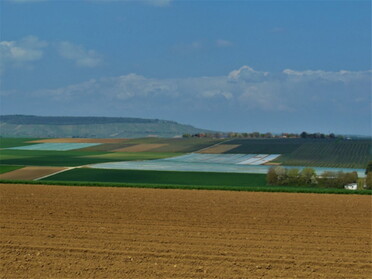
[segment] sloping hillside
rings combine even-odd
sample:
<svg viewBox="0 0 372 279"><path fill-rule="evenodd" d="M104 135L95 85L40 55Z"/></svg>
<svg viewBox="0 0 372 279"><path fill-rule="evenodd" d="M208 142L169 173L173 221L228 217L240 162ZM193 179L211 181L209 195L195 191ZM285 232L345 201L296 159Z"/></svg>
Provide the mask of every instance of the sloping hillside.
<svg viewBox="0 0 372 279"><path fill-rule="evenodd" d="M178 136L186 133L191 134L205 132L208 130L199 129L189 125L180 124L176 122L154 119L129 118L115 117L51 117L20 115L5 115L0 117L0 136L5 137L38 137L42 138L65 137L107 138L120 138L143 137L151 136L168 137Z"/></svg>

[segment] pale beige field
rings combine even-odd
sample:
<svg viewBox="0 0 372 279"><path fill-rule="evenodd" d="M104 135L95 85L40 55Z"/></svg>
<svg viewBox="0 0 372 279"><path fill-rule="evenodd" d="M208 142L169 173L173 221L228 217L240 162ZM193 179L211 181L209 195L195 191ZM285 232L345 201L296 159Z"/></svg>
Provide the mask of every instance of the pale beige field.
<svg viewBox="0 0 372 279"><path fill-rule="evenodd" d="M142 152L147 151L161 147L168 145L169 144L138 144L133 146L122 148L121 148L113 150L111 151L118 152Z"/></svg>
<svg viewBox="0 0 372 279"><path fill-rule="evenodd" d="M201 278L371 278L371 196L273 193L143 189L16 185L0 184L0 278Z"/></svg>
<svg viewBox="0 0 372 279"><path fill-rule="evenodd" d="M215 154L220 154L235 148L240 146L241 145L227 144L218 144L220 145L213 146L209 148L204 149L198 152L198 153Z"/></svg>

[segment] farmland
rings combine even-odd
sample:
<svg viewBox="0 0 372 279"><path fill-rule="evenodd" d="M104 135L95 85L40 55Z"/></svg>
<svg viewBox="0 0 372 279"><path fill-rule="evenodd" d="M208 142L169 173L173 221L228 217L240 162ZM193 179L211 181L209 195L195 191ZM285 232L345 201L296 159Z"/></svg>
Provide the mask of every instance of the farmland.
<svg viewBox="0 0 372 279"><path fill-rule="evenodd" d="M33 180L62 171L68 169L64 167L49 167L51 166L44 167L32 166L28 166L19 169L1 174L0 175L0 179L3 180Z"/></svg>
<svg viewBox="0 0 372 279"><path fill-rule="evenodd" d="M283 154L290 153L294 151L298 148L304 143L304 139L235 139L224 143L226 144L239 145L232 149L227 151L226 153L251 154L258 154L262 153L269 154Z"/></svg>
<svg viewBox="0 0 372 279"><path fill-rule="evenodd" d="M135 148L139 145L153 145L151 150L142 150L145 151L165 153L182 153L195 152L201 149L205 148L214 144L222 142L224 140L201 138L140 138L138 139L130 139L126 140L121 143L111 144L104 144L102 145L84 149L88 151L104 151L109 152L116 151L121 148ZM126 152L131 152L130 149Z"/></svg>
<svg viewBox="0 0 372 279"><path fill-rule="evenodd" d="M61 153L50 151L50 153L22 151L5 149L1 150L1 164L22 164L19 160L13 161L7 161L11 158L18 158L22 157L27 158L28 164L33 164L31 158L35 158L35 164L45 164L40 157L44 157L48 155L58 157L55 161L68 161L67 157L71 157L74 165L79 164L77 157L81 159L81 164L95 163L102 162L104 158L112 158L114 162L117 156L125 160L126 153L130 157L135 157L133 154L137 153L140 159L145 159L147 154L151 157L165 158L173 153L176 155L193 152L200 152L206 154L210 153L237 154L283 154L274 161L283 165L294 166L344 167L355 168L364 168L370 159L372 161L372 145L371 140L330 140L308 139L240 139L228 140L201 138L178 138L174 139L160 138L141 138L139 139L120 139L110 140L108 144L104 139L70 139L69 142L90 143L101 143L101 144L76 150L69 152ZM0 138L0 148L8 148L35 144L34 139L14 139ZM125 151L128 147L140 150L136 152ZM124 149L125 152L119 152L114 150ZM154 156L157 153L161 153L164 155ZM66 141L66 138L59 141L62 142ZM52 142L58 142L54 138ZM145 144L148 148L144 149ZM65 156L66 160L61 159ZM50 139L45 142L51 142ZM113 155L117 153L121 155ZM214 145L221 143L221 145Z"/></svg>
<svg viewBox="0 0 372 279"><path fill-rule="evenodd" d="M95 163L112 162L110 161L144 160L157 159L165 157L172 156L172 154L166 153L117 153L79 151L52 151L18 150L1 150L0 164L15 165L25 165L48 166L77 166Z"/></svg>
<svg viewBox="0 0 372 279"><path fill-rule="evenodd" d="M152 171L130 170L100 169L78 168L43 179L49 181L69 181L92 182L136 183L147 184L163 184L196 186L195 185L201 186L203 185L222 186L267 186L265 175L259 174L212 173L208 172L190 172Z"/></svg>
<svg viewBox="0 0 372 279"><path fill-rule="evenodd" d="M342 156L360 164L370 158L369 143L343 141L341 148L331 149L333 142L291 141L256 142L248 140L230 141L198 138L184 139L143 138L110 141L89 139L69 139L37 141L33 139L1 140L0 173L0 223L1 229L0 240L1 260L0 277L15 278L222 278L367 278L371 272L370 247L371 206L369 189L355 191L299 185L295 186L267 185L265 173L238 173L257 168L268 170L269 166L247 164L263 163L267 158L274 159L277 164L291 164L291 160L303 157L302 165L319 165L329 160L340 165L339 157L319 157L315 149L320 148L319 153L343 154L344 150L352 150ZM145 170L145 166L156 167L162 170ZM312 163L311 156L320 158ZM236 153L237 150L254 153ZM196 171L186 171L188 167Z"/></svg>
<svg viewBox="0 0 372 279"><path fill-rule="evenodd" d="M20 166L14 166L0 165L0 174L6 173L11 171L16 170L22 167Z"/></svg>
<svg viewBox="0 0 372 279"><path fill-rule="evenodd" d="M322 169L317 167L340 167L342 171L356 170L360 175L364 175L364 169L368 161L372 160L371 151L371 142L367 140L324 140L302 139L229 139L191 138L154 138L120 139L9 139L0 138L1 153L0 163L4 168L26 166L61 167L80 167L48 178L48 180L90 182L135 183L154 185L213 186L229 187L234 186L245 187L264 186L263 181L259 182L247 174L265 174L270 166L265 165L255 166L255 164L266 164L303 167L310 166L314 167L318 173L329 169ZM95 168L95 170L83 168L87 166ZM195 174L195 172L206 172L203 174ZM138 176L126 176L130 173ZM226 176L226 183L222 176Z"/></svg>
<svg viewBox="0 0 372 279"><path fill-rule="evenodd" d="M372 144L371 140L341 140L297 139L236 139L224 143L224 145L240 145L223 153L261 154L259 153L271 154L283 154L275 162L289 166L331 167L350 168L364 168L372 158ZM202 152L208 154L208 148Z"/></svg>
<svg viewBox="0 0 372 279"><path fill-rule="evenodd" d="M372 271L370 245L371 210L370 196L235 192L146 189L15 185L0 184L2 199L0 206L1 277L10 278L199 278L369 278Z"/></svg>
<svg viewBox="0 0 372 279"><path fill-rule="evenodd" d="M366 166L368 162L372 159L372 146L370 140L359 140L357 141L338 141L329 143L327 142L310 142L302 145L292 153L284 154L279 160L285 165L301 165L308 166L331 167L362 168Z"/></svg>

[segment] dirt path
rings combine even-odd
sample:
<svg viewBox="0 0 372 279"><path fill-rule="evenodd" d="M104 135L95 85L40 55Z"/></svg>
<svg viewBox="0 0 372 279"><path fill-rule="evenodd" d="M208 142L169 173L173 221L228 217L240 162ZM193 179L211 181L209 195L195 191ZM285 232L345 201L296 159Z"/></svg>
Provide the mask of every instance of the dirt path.
<svg viewBox="0 0 372 279"><path fill-rule="evenodd" d="M83 187L16 185L1 184L0 189L0 278L216 278L369 278L372 273L371 262L371 196L235 192Z"/></svg>

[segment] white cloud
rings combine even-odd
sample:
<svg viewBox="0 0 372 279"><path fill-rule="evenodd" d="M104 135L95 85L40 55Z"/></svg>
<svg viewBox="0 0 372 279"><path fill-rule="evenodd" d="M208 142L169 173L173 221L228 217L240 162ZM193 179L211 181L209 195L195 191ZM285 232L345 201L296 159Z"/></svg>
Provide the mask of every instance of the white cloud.
<svg viewBox="0 0 372 279"><path fill-rule="evenodd" d="M32 67L32 63L43 58L46 48L50 45L48 42L40 40L37 36L28 36L16 41L0 41L0 74L11 68L17 67L28 68ZM98 67L102 62L102 57L95 51L86 49L82 46L69 42L65 41L51 45L55 47L60 55L65 58L74 61L77 66L82 67Z"/></svg>
<svg viewBox="0 0 372 279"><path fill-rule="evenodd" d="M256 71L252 68L248 66L244 65L240 69L232 71L229 73L228 77L230 81L239 81L237 80L248 82L259 82L268 78L270 73L266 72Z"/></svg>
<svg viewBox="0 0 372 279"><path fill-rule="evenodd" d="M47 42L39 40L36 36L28 36L18 41L0 41L0 71L5 71L6 68L10 66L23 66L31 62L39 60L42 58L44 52L44 48L48 46Z"/></svg>
<svg viewBox="0 0 372 279"><path fill-rule="evenodd" d="M220 39L219 38L216 42L216 46L219 47L223 48L225 47L229 47L233 46L233 43L231 41Z"/></svg>
<svg viewBox="0 0 372 279"><path fill-rule="evenodd" d="M64 41L57 44L57 49L60 55L65 58L74 61L77 66L82 67L95 67L99 66L102 62L102 58L101 57L96 51L92 50L88 50L83 47L84 46L74 44L70 42L66 41Z"/></svg>
<svg viewBox="0 0 372 279"><path fill-rule="evenodd" d="M282 72L290 78L299 81L310 80L314 80L318 79L336 82L351 82L360 79L365 79L372 76L372 70L366 71L350 71L342 70L337 72L333 72L320 70L313 70L297 71L289 69L286 69Z"/></svg>
<svg viewBox="0 0 372 279"><path fill-rule="evenodd" d="M172 79L154 79L135 74L131 74L115 77L97 79L57 89L38 91L45 98L57 99L68 104L84 102L88 100L102 100L94 103L100 105L129 109L136 111L151 110L155 109L162 110L167 110L172 107L176 108L181 111L188 110L210 111L214 109L219 112L228 109L243 111L257 110L266 111L285 111L289 112L298 111L306 111L313 107L336 108L348 110L353 103L367 102L370 94L370 79L371 71L354 72L350 71L329 72L319 71L307 71L299 72L291 70L285 70L283 74L279 74L257 71L248 66L244 66L224 76L201 77Z"/></svg>

